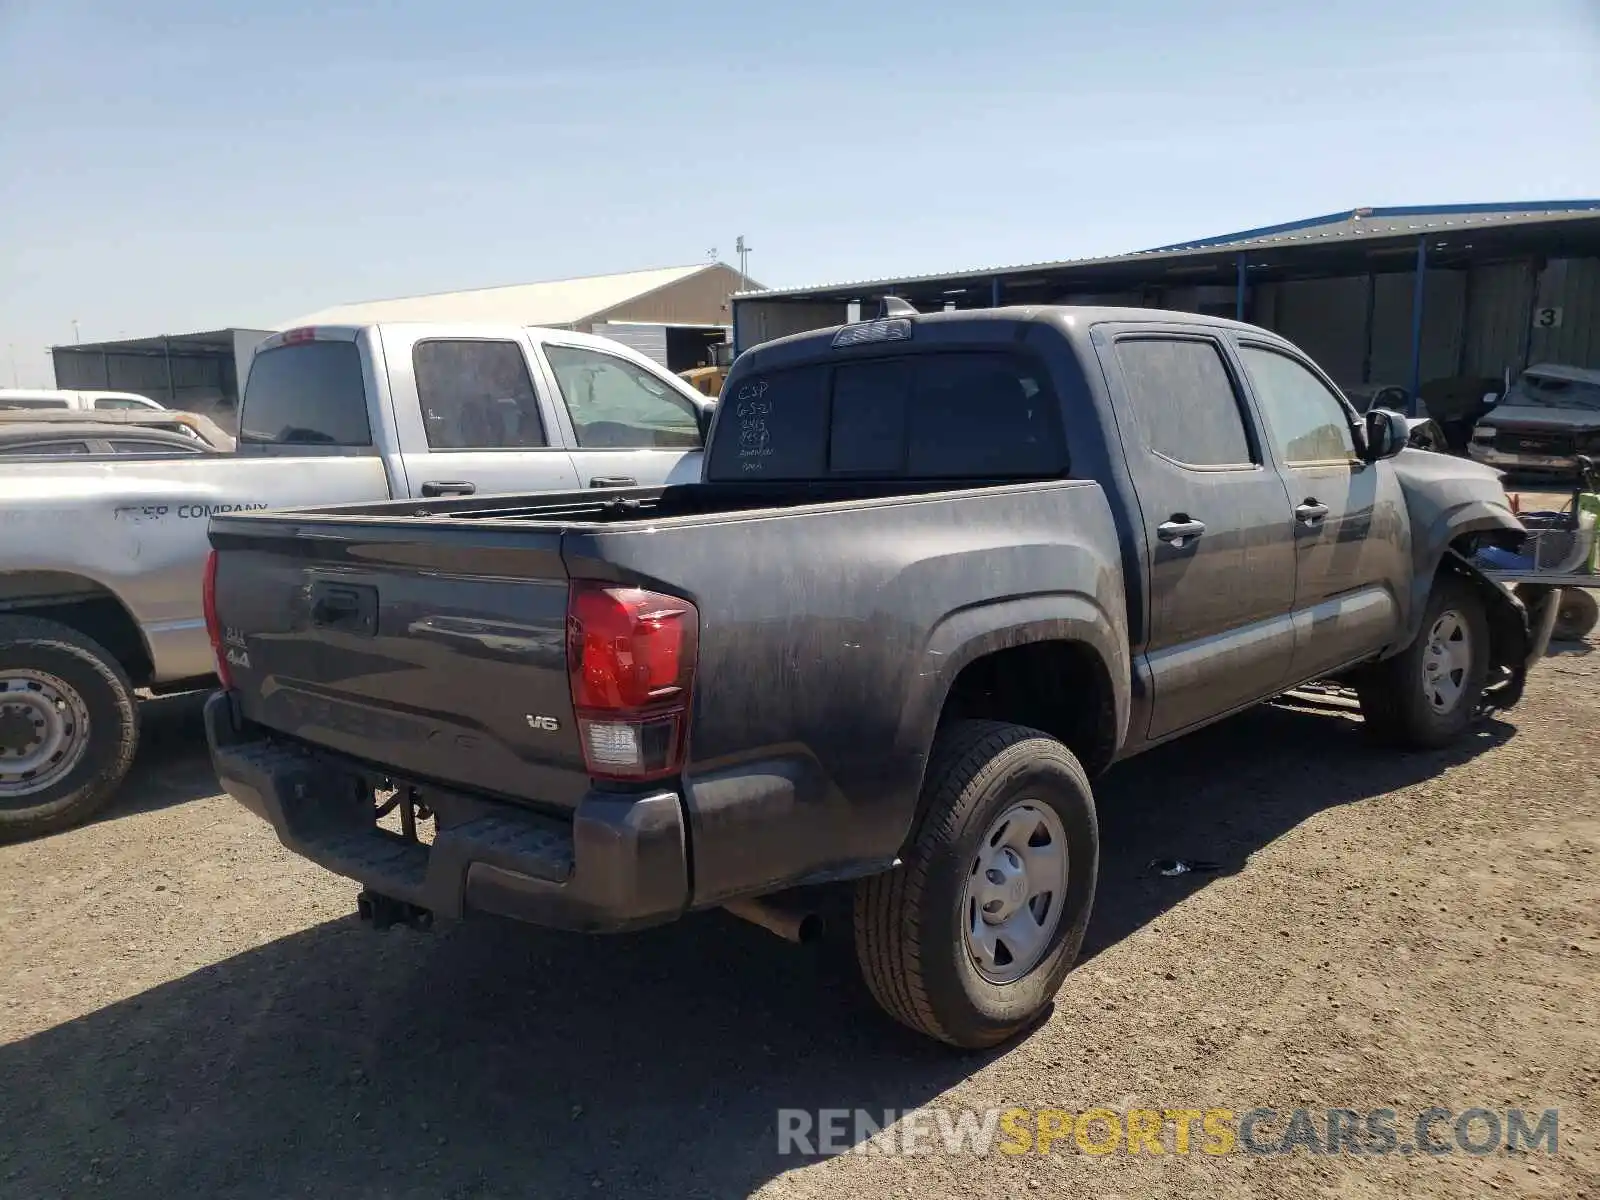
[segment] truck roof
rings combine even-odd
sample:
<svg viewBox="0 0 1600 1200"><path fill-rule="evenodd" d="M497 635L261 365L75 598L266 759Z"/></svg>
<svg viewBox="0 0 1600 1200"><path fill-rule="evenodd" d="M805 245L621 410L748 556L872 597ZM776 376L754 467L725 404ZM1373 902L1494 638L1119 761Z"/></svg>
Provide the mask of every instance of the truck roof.
<svg viewBox="0 0 1600 1200"><path fill-rule="evenodd" d="M383 321L357 324L320 324L312 326L300 326L276 332L261 341L255 349L259 352L303 340L355 340L364 330L385 329L410 331L437 330L441 336L460 337L470 330L481 334L490 330L516 330L573 344L590 345L615 353L619 343L611 339L567 329L508 323L395 321Z"/></svg>
<svg viewBox="0 0 1600 1200"><path fill-rule="evenodd" d="M997 308L920 313L903 317L917 325L956 325L991 321L1044 323L1086 328L1105 322L1158 321L1166 324L1229 329L1270 335L1270 331L1228 318L1176 310L1103 306L1049 305L1022 305ZM751 347L749 353L760 354L771 348L803 346L810 342L831 341L844 324L778 338ZM862 318L861 325L878 318Z"/></svg>

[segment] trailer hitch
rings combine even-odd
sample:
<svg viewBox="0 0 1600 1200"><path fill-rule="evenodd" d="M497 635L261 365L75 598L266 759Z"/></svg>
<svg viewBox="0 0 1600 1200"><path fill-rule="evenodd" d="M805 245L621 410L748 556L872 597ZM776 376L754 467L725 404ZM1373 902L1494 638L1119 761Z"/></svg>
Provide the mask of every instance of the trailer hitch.
<svg viewBox="0 0 1600 1200"><path fill-rule="evenodd" d="M357 909L360 920L370 924L374 930L383 931L395 925L403 925L414 930L426 932L432 928L433 916L431 910L365 889L357 895Z"/></svg>

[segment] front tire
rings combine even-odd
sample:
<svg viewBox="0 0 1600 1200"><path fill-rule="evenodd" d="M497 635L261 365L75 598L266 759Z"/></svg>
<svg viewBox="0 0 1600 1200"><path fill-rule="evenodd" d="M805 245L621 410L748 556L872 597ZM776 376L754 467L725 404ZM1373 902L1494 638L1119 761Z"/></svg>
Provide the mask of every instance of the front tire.
<svg viewBox="0 0 1600 1200"><path fill-rule="evenodd" d="M103 646L68 626L37 618L0 617L0 844L69 828L88 819L111 799L132 762L138 738L138 709L132 686L125 671Z"/></svg>
<svg viewBox="0 0 1600 1200"><path fill-rule="evenodd" d="M1080 951L1091 910L1098 867L1098 828L1090 784L1079 762L1061 742L1023 726L987 721L960 721L939 734L924 783L924 811L901 867L857 884L853 922L858 962L874 999L890 1016L922 1034L960 1048L977 1049L997 1045L1029 1026L1047 1009Z"/></svg>
<svg viewBox="0 0 1600 1200"><path fill-rule="evenodd" d="M1444 575L1435 582L1417 636L1405 650L1364 670L1356 684L1365 723L1375 737L1386 744L1413 749L1438 749L1456 740L1476 719L1489 668L1491 646L1488 622L1481 598L1471 585L1454 575Z"/></svg>
<svg viewBox="0 0 1600 1200"><path fill-rule="evenodd" d="M1557 599L1558 611L1552 634L1552 640L1571 641L1581 641L1600 624L1600 604L1591 592L1575 588L1564 588Z"/></svg>

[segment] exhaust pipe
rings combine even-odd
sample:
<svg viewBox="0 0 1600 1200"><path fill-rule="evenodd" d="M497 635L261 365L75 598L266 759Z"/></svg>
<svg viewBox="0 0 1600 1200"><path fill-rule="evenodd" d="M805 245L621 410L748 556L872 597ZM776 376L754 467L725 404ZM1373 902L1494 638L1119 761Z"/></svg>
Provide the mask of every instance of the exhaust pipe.
<svg viewBox="0 0 1600 1200"><path fill-rule="evenodd" d="M763 898L743 898L727 902L723 908L733 915L797 944L809 944L819 940L825 926L822 917L814 912L800 912L780 907Z"/></svg>

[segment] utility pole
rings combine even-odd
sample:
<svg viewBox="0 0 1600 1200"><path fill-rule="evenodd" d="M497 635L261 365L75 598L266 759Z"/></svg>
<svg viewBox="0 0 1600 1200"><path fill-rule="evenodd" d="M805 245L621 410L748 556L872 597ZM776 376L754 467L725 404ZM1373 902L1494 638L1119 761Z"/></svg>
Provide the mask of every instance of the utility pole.
<svg viewBox="0 0 1600 1200"><path fill-rule="evenodd" d="M747 267L748 259L751 249L747 244L743 235L739 235L736 240L736 252L739 259L739 268L741 279L741 290L749 290L749 281Z"/></svg>
<svg viewBox="0 0 1600 1200"><path fill-rule="evenodd" d="M74 318L72 324L74 335L74 340L75 344L81 344L81 339L78 319Z"/></svg>

